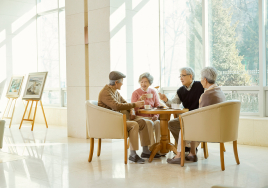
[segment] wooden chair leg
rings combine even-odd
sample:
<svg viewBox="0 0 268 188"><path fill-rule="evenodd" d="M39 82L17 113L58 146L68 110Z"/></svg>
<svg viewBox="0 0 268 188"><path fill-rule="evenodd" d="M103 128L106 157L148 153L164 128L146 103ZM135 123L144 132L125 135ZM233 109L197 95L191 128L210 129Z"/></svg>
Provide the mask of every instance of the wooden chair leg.
<svg viewBox="0 0 268 188"><path fill-rule="evenodd" d="M94 150L94 138L90 138L90 149L88 161L89 162L93 161L92 160L92 158Z"/></svg>
<svg viewBox="0 0 268 188"><path fill-rule="evenodd" d="M201 148L204 148L204 142L201 142Z"/></svg>
<svg viewBox="0 0 268 188"><path fill-rule="evenodd" d="M127 164L127 159L128 161L127 157L128 153L129 141L129 139L127 142L127 138L124 138L124 163Z"/></svg>
<svg viewBox="0 0 268 188"><path fill-rule="evenodd" d="M222 171L226 170L225 169L224 158L224 143L220 143L220 152L221 166Z"/></svg>
<svg viewBox="0 0 268 188"><path fill-rule="evenodd" d="M101 151L101 138L99 138L98 141L98 150L97 155L99 158Z"/></svg>
<svg viewBox="0 0 268 188"><path fill-rule="evenodd" d="M185 157L185 143L182 139L181 144L181 167L185 166L184 165Z"/></svg>
<svg viewBox="0 0 268 188"><path fill-rule="evenodd" d="M124 113L123 117L124 131L124 163L127 164L128 148L129 147L127 130L126 116Z"/></svg>
<svg viewBox="0 0 268 188"><path fill-rule="evenodd" d="M237 140L235 141L233 141L233 145L234 155L237 163L239 166L240 163L238 155L237 146Z"/></svg>
<svg viewBox="0 0 268 188"><path fill-rule="evenodd" d="M208 152L207 142L202 142L204 155L204 158L207 159L209 155Z"/></svg>

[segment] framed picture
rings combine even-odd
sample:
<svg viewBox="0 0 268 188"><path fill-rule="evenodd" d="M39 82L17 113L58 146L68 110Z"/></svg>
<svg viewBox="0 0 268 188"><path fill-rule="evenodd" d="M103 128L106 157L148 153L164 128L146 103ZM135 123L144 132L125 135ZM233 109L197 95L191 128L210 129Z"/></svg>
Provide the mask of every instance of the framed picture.
<svg viewBox="0 0 268 188"><path fill-rule="evenodd" d="M20 94L23 81L24 77L25 76L12 76L6 95L6 97L11 98L18 98Z"/></svg>
<svg viewBox="0 0 268 188"><path fill-rule="evenodd" d="M29 73L25 88L24 93L22 99L25 100L30 99L37 100L41 100L43 92L43 88L44 88L48 72L37 72L35 73Z"/></svg>

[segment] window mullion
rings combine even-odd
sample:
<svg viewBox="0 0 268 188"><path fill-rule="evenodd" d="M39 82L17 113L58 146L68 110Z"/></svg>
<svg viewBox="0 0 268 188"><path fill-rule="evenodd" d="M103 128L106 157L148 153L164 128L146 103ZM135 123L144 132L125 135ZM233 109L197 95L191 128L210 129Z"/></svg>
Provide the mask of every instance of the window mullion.
<svg viewBox="0 0 268 188"><path fill-rule="evenodd" d="M265 9L265 2L261 0L259 0L259 71L259 83L260 87L259 96L259 111L260 117L264 117L265 115L265 107L264 103L265 99L265 94L264 87L266 84L266 66L265 47L265 13L264 15Z"/></svg>

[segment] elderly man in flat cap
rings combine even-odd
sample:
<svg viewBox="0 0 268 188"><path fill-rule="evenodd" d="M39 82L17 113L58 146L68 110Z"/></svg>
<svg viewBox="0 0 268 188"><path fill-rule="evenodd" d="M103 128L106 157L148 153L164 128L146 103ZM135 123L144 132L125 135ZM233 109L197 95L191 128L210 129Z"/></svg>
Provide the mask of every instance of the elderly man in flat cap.
<svg viewBox="0 0 268 188"><path fill-rule="evenodd" d="M120 94L117 90L120 90L123 84L123 80L126 76L122 73L117 71L112 71L109 75L110 82L109 85L104 86L104 88L100 91L98 101L98 106L100 106L112 110L121 112L127 110L130 114L129 118L127 121L127 129L129 137L130 143L130 153L129 160L133 162L142 163L146 162L143 158L149 158L151 153L148 148L148 145L150 145L150 141L149 134L146 122L142 119L134 121L135 117L135 112L134 108L138 108L144 106L144 101L138 101L134 103L127 103ZM141 146L143 147L143 151L140 158L137 154L135 150L139 150L139 145L138 134L140 134ZM156 158L162 157L158 153L155 157Z"/></svg>

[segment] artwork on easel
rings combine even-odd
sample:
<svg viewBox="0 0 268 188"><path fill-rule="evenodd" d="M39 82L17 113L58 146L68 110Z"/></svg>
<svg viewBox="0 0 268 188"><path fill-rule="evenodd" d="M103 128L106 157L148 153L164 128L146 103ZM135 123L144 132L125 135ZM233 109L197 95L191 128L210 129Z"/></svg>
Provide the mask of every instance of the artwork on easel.
<svg viewBox="0 0 268 188"><path fill-rule="evenodd" d="M18 98L20 94L23 81L24 77L25 76L13 76L10 81L10 82L6 95L7 98Z"/></svg>
<svg viewBox="0 0 268 188"><path fill-rule="evenodd" d="M47 76L47 73L49 72L38 72L34 73L29 73L28 79L26 83L26 85L22 99L25 100L30 100L28 99L37 100L41 100Z"/></svg>

